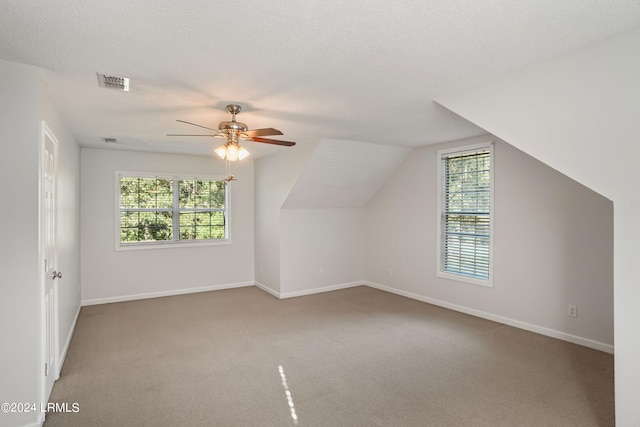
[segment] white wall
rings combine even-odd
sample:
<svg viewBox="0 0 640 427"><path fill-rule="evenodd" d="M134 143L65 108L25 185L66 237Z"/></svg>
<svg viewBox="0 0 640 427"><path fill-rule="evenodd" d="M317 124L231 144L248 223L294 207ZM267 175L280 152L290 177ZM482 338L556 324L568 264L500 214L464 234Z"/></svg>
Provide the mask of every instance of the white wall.
<svg viewBox="0 0 640 427"><path fill-rule="evenodd" d="M296 296L361 284L364 279L364 259L363 255L364 233L364 207L410 152L408 148L381 145L349 140L323 139L314 149L287 195L280 213L280 297Z"/></svg>
<svg viewBox="0 0 640 427"><path fill-rule="evenodd" d="M69 346L76 320L80 307L80 149L64 120L59 113L54 99L48 94L46 86L40 82L40 115L55 136L58 142L57 189L57 228L56 232L57 258L57 270L63 273L63 278L55 283L58 291L59 355L61 363Z"/></svg>
<svg viewBox="0 0 640 427"><path fill-rule="evenodd" d="M638 259L640 200L637 184L640 180L640 145L637 140L640 133L640 84L638 78L640 74L640 27L570 54L513 73L460 92L440 97L437 101L458 114L613 200L614 204L615 278L614 296L615 308L615 369L616 423L621 426L635 426L640 418L640 406L636 403L640 392L640 341L637 334L640 329L640 312L636 309L640 297L640 263Z"/></svg>
<svg viewBox="0 0 640 427"><path fill-rule="evenodd" d="M38 240L39 218L38 195L39 182L38 173L39 125L38 114L38 70L33 67L0 61L0 176L4 190L0 222L2 273L0 292L0 339L2 346L0 353L0 402L38 402L38 386L40 379L40 336L41 326ZM36 422L37 414L10 414L0 413L0 426L16 426Z"/></svg>
<svg viewBox="0 0 640 427"><path fill-rule="evenodd" d="M427 146L413 151L404 163L370 203L366 210L366 277L367 281L470 312L529 329L565 338L569 335L591 340L598 348L613 349L613 318L612 205L610 201L496 138L488 136L463 141ZM437 150L496 139L494 155L495 190L493 277L493 287L489 288L436 277L437 231ZM568 304L577 305L579 314L576 319L567 316Z"/></svg>
<svg viewBox="0 0 640 427"><path fill-rule="evenodd" d="M337 288L362 283L364 279L364 209L359 208L351 209L282 209L281 216L281 297L287 297L311 293L329 288Z"/></svg>
<svg viewBox="0 0 640 427"><path fill-rule="evenodd" d="M255 281L270 290L277 295L280 291L280 240L281 230L280 211L283 204L299 176L312 154L317 144L312 142L302 142L291 148L284 149L279 153L257 159L255 165Z"/></svg>
<svg viewBox="0 0 640 427"><path fill-rule="evenodd" d="M212 157L82 148L81 153L81 190L82 198L81 225L82 265L81 270L83 303L89 304L148 296L171 294L216 287L251 285L254 279L254 225L253 162L249 160L232 164L232 171L238 180L232 182L230 188L230 245L182 247L115 251L115 170L213 175L225 175L225 165L223 161Z"/></svg>
<svg viewBox="0 0 640 427"><path fill-rule="evenodd" d="M0 233L3 237L0 253L2 264L2 284L0 288L0 340L3 344L0 354L0 402L39 402L41 375L43 371L42 326L41 303L42 299L41 268L39 256L39 173L42 120L46 121L58 139L58 166L57 199L58 219L57 229L59 268L65 274L59 285L59 320L60 338L59 349L63 354L70 337L79 305L79 148L41 82L38 68L8 62L0 61L0 138L0 178L4 183L4 200L0 223ZM33 413L0 413L0 426L35 425L43 414Z"/></svg>

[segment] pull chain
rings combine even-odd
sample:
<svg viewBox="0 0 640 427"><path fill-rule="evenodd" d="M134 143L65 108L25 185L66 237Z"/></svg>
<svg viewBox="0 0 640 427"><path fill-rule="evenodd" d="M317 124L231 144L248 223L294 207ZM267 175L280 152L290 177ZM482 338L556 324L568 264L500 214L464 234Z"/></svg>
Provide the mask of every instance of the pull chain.
<svg viewBox="0 0 640 427"><path fill-rule="evenodd" d="M227 158L226 160L226 166L227 178L224 180L228 183L227 184L231 182L233 180L235 180L233 175L231 173L231 164L229 160Z"/></svg>

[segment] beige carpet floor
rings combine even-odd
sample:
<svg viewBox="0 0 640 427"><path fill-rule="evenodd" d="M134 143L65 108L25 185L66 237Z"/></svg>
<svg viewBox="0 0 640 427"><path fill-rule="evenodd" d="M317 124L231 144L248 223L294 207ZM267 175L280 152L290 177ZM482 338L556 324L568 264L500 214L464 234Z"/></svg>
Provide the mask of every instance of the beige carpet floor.
<svg viewBox="0 0 640 427"><path fill-rule="evenodd" d="M280 301L254 287L220 291L86 307L82 309L62 373L52 392L51 402L79 404L79 413L48 413L44 426L295 426L418 426L614 426L613 356L601 352L365 287L360 287Z"/></svg>

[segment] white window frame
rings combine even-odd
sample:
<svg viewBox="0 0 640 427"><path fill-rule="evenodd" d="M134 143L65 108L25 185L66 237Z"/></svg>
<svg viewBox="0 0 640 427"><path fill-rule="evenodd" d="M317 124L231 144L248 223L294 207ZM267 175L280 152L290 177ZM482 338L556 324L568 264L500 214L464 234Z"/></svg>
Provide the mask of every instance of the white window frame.
<svg viewBox="0 0 640 427"><path fill-rule="evenodd" d="M495 168L494 153L494 145L493 140L479 143L440 150L437 153L437 245L436 276L448 279L487 287L493 287L494 221L494 172ZM490 210L489 233L489 256L488 279L476 278L460 274L443 271L443 258L444 254L443 241L443 180L442 161L443 157L452 155L478 151L488 149L490 157Z"/></svg>
<svg viewBox="0 0 640 427"><path fill-rule="evenodd" d="M203 246L231 245L230 226L230 186L226 183L225 196L225 239L195 240L179 240L123 243L120 240L121 236L120 217L120 177L141 178L160 178L174 180L202 180L223 181L227 177L218 175L204 175L184 174L153 172L147 172L116 170L114 175L115 177L115 227L115 249L118 251L169 248Z"/></svg>

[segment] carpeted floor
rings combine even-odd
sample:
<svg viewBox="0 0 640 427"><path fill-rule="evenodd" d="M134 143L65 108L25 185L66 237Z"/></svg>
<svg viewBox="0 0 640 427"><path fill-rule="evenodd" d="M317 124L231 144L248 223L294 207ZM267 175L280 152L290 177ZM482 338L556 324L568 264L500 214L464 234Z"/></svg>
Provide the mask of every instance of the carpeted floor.
<svg viewBox="0 0 640 427"><path fill-rule="evenodd" d="M51 402L79 404L79 413L47 413L46 426L355 426L614 426L613 375L613 356L590 349L365 287L360 287L280 301L254 287L244 288L87 307L83 307L64 367L51 395Z"/></svg>

